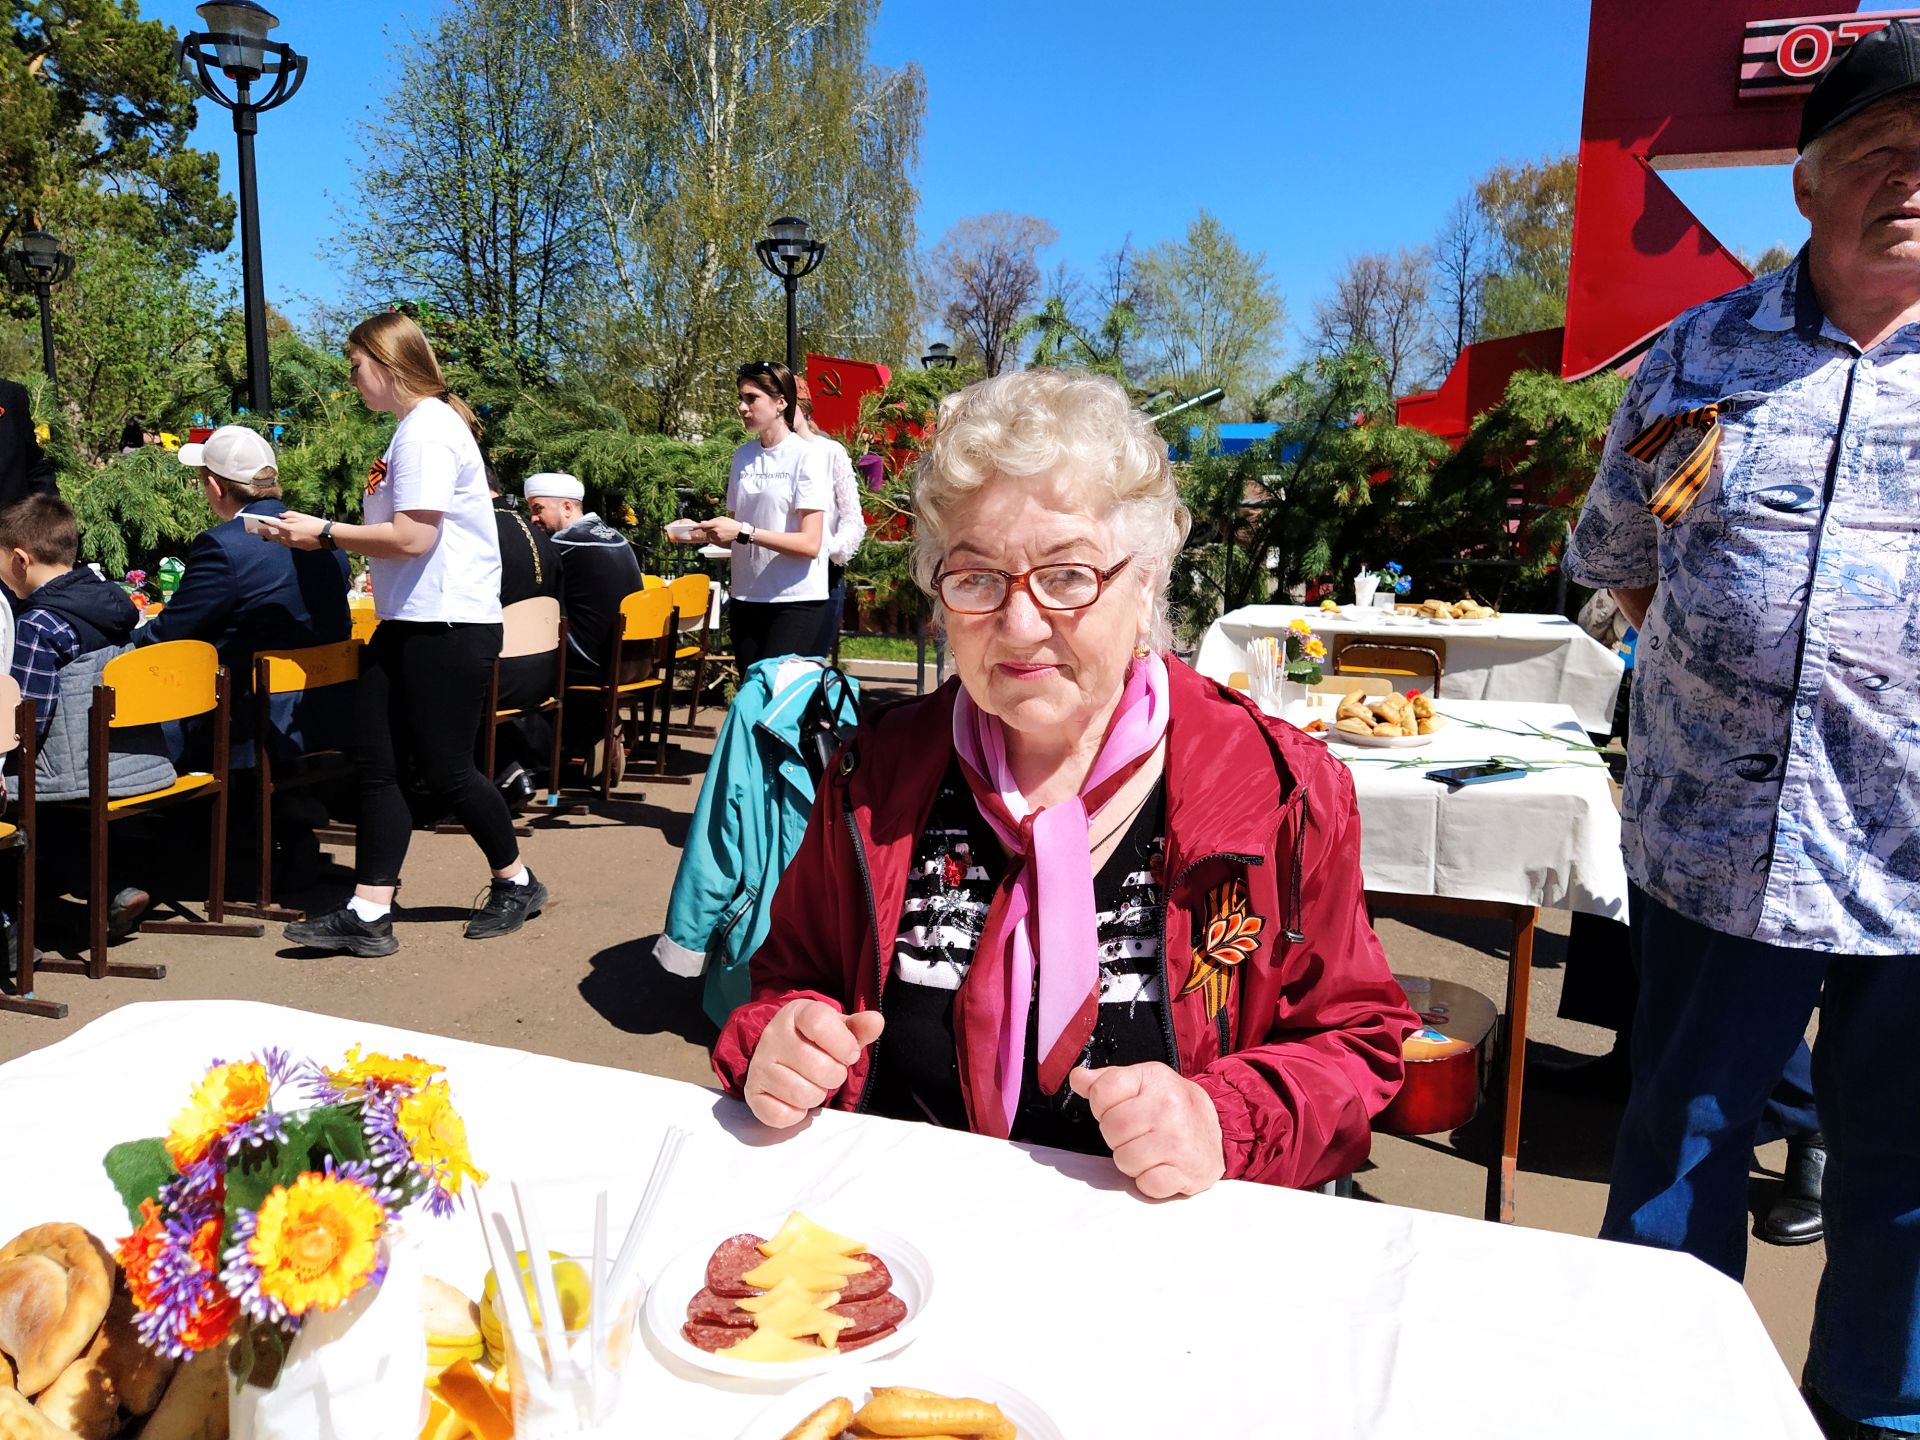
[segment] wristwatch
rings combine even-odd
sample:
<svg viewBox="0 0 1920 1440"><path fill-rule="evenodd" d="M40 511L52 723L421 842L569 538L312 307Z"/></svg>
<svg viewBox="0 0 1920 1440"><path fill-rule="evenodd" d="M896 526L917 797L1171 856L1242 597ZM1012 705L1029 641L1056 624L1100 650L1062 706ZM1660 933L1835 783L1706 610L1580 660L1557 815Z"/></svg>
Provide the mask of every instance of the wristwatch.
<svg viewBox="0 0 1920 1440"><path fill-rule="evenodd" d="M324 522L319 535L319 541L323 549L330 550L338 550L338 544L332 537L334 522L329 520Z"/></svg>
<svg viewBox="0 0 1920 1440"><path fill-rule="evenodd" d="M755 542L756 529L751 524L742 523L737 538L739 542L751 545Z"/></svg>

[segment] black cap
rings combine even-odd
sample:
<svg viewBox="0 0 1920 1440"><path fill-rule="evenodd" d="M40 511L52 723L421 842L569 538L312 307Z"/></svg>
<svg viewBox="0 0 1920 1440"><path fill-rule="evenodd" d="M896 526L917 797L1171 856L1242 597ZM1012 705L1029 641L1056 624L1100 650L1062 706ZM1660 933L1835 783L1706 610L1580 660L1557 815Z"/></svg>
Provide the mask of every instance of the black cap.
<svg viewBox="0 0 1920 1440"><path fill-rule="evenodd" d="M1920 86L1920 26L1896 20L1856 41L1817 81L1804 105L1797 149L1802 152L1815 139L1879 101L1901 91Z"/></svg>

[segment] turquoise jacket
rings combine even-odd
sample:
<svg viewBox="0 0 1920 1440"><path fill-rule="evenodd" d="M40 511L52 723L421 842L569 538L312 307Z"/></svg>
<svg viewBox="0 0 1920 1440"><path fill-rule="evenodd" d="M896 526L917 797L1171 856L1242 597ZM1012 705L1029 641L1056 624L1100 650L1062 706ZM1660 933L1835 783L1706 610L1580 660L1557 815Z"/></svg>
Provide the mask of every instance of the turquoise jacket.
<svg viewBox="0 0 1920 1440"><path fill-rule="evenodd" d="M721 726L691 822L655 957L668 972L686 976L705 975L703 1007L719 1025L749 996L748 960L767 936L769 910L781 875L800 845L816 790L799 748L801 719L826 670L817 662L790 655L753 664ZM849 677L848 684L857 698L859 684Z"/></svg>

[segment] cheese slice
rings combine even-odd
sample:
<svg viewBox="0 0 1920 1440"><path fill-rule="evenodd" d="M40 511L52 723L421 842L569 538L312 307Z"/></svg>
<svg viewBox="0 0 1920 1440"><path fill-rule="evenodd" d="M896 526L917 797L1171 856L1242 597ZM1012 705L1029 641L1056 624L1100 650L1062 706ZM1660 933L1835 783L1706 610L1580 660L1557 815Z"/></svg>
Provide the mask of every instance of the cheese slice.
<svg viewBox="0 0 1920 1440"><path fill-rule="evenodd" d="M789 1247L742 1275L743 1283L756 1289L770 1290L786 1279L795 1279L808 1290L819 1291L842 1288L845 1277L866 1272L870 1268L869 1263L800 1242Z"/></svg>
<svg viewBox="0 0 1920 1440"><path fill-rule="evenodd" d="M822 1352L822 1347L811 1342L783 1336L769 1330L757 1329L741 1342L717 1353L738 1359L772 1363L787 1362L817 1358Z"/></svg>
<svg viewBox="0 0 1920 1440"><path fill-rule="evenodd" d="M806 1243L817 1249L840 1255L852 1255L867 1248L863 1243L827 1230L817 1225L796 1210L790 1214L779 1230L771 1239L762 1242L758 1248L769 1257L777 1255L797 1244Z"/></svg>
<svg viewBox="0 0 1920 1440"><path fill-rule="evenodd" d="M742 1298L735 1302L738 1308L751 1315L757 1315L793 1297L802 1297L811 1306L827 1307L838 1302L841 1297L838 1290L823 1292L809 1290L796 1279L790 1277L781 1281L763 1294Z"/></svg>
<svg viewBox="0 0 1920 1440"><path fill-rule="evenodd" d="M832 1313L830 1306L838 1300L838 1292L811 1293L795 1288L783 1294L776 1300L754 1314L754 1327L791 1338L818 1337L830 1348L847 1322L845 1317Z"/></svg>

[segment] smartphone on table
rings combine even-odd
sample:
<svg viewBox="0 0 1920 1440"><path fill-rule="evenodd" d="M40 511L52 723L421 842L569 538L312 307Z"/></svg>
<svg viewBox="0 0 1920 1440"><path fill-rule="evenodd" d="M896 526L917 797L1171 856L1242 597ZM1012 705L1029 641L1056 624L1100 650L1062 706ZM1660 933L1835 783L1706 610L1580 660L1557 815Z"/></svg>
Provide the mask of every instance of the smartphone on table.
<svg viewBox="0 0 1920 1440"><path fill-rule="evenodd" d="M1450 788L1520 778L1529 772L1521 768L1494 762L1428 770L1423 772L1424 778L1447 784Z"/></svg>

